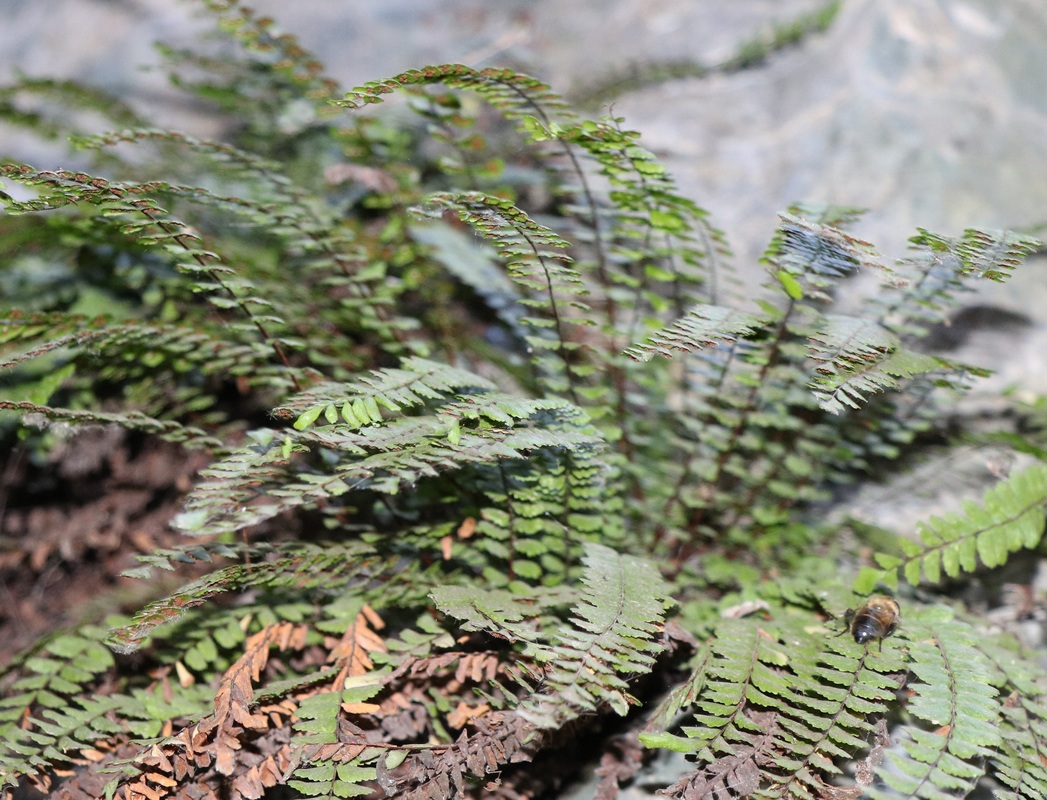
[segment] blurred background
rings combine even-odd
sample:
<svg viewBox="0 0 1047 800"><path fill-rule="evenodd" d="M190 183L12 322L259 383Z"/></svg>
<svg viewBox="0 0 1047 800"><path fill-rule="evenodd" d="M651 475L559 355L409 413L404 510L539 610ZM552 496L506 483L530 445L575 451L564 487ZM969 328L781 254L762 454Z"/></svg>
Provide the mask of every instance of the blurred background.
<svg viewBox="0 0 1047 800"><path fill-rule="evenodd" d="M1047 0L845 0L828 6L824 0L457 0L363 0L356 2L255 0L254 9L272 16L315 52L345 88L428 64L458 62L473 66L509 66L542 78L596 117L613 109L670 168L685 193L711 212L714 222L726 232L745 280L759 281L757 261L782 209L795 200L854 205L870 209L854 231L890 257L901 256L916 226L954 235L966 227L1007 227L1040 233L1047 218ZM152 42L184 46L213 31L213 24L192 0L1 0L0 83L17 74L76 78L115 92L162 125L200 135L221 136L222 121L168 86ZM1010 283L981 290L950 340L954 357L993 367L998 375L978 389L984 402L1009 386L1047 394L1045 316L1047 289L1042 264L1034 260ZM64 149L0 128L0 155L42 166L71 165ZM822 11L828 25L749 63L739 56Z"/></svg>

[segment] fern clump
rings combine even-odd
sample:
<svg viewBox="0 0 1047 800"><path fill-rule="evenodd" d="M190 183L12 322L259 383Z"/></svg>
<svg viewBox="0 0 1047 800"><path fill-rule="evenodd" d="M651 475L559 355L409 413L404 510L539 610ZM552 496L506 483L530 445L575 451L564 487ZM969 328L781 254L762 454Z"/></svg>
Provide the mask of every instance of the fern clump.
<svg viewBox="0 0 1047 800"><path fill-rule="evenodd" d="M999 566L1043 537L1047 470L1041 463L1016 472L958 513L928 520L912 539L887 535L852 573L859 549L822 521L832 492L917 448L945 397L981 371L923 350L920 340L975 280L1004 280L1038 243L1014 232L969 230L954 238L918 231L909 256L891 263L847 231L856 210L798 204L783 212L762 260L767 274L761 302L735 297L725 239L618 118L581 119L544 83L508 70L436 65L342 92L297 43L233 1L204 3L243 48L237 59L167 51L181 84L245 118L234 140L217 142L148 127L114 107L114 132L74 137L99 168L74 172L3 163L5 215L0 222L5 284L17 288L0 319L3 434L39 460L58 427L113 426L208 457L170 522L179 540L155 543L125 575L158 585L136 612L50 635L5 668L0 777L7 791L69 797L262 797L275 787L299 797L539 796L575 778L578 765L555 754L589 740L604 757L602 795L610 797L662 748L690 760L666 794L683 797L947 796L993 780L1017 797L1045 792L1039 757L1042 693L1033 655L932 598L937 581ZM854 642L837 617L880 584L898 592L905 622L883 647ZM524 203L470 113L493 116L553 199L544 205ZM859 269L880 273L884 291L858 316L839 314L833 301ZM404 92L421 121L411 130L356 111ZM412 141L430 135L443 149L421 170L410 167ZM53 96L52 85L27 80L1 96ZM63 279L33 292L42 259ZM607 744L614 717L629 757ZM184 69L216 72L215 82L192 83ZM4 104L7 122L40 125Z"/></svg>

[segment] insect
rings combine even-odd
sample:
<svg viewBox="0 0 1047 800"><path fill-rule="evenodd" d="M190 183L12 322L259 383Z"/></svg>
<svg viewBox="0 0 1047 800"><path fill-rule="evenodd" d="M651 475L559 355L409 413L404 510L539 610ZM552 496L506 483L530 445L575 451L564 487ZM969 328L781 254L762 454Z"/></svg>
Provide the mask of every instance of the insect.
<svg viewBox="0 0 1047 800"><path fill-rule="evenodd" d="M885 595L874 595L862 606L856 610L848 609L844 616L844 622L856 642L860 644L867 644L874 640L878 641L882 651L882 640L896 631L900 623L900 609L898 603L892 598Z"/></svg>

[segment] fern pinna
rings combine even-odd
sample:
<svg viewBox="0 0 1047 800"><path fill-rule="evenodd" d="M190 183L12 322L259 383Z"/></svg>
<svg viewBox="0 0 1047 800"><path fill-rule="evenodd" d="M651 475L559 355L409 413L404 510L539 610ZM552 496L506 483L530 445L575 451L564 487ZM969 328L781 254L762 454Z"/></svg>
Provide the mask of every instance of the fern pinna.
<svg viewBox="0 0 1047 800"><path fill-rule="evenodd" d="M67 426L113 425L212 454L172 522L187 539L142 556L131 578L186 577L133 615L54 634L12 660L5 670L0 771L7 794L143 798L300 796L529 797L561 790L593 752L603 752L599 796L611 797L665 749L685 756L663 793L681 797L949 796L992 779L1009 798L1043 795L1041 678L1020 646L928 601L936 582L998 565L1041 540L1047 484L1040 464L1016 473L959 513L929 520L914 539L890 539L849 585L834 561L847 555L818 518L833 488L906 451L934 422L940 390L964 386L979 370L919 350L920 339L975 279L1003 280L1036 243L1018 234L970 230L955 238L919 231L910 256L892 264L846 230L856 211L799 204L783 213L763 259L768 277L756 302L738 296L723 237L618 118L581 120L543 83L507 70L435 65L341 93L293 39L232 1L204 3L244 48L241 59L168 51L177 69L216 71L215 81L179 83L246 117L235 142L215 142L143 126L113 106L117 132L75 139L112 176L5 163L0 175L21 191L5 195L0 247L15 301L0 322L7 426L36 454ZM836 617L881 583L904 594L902 630L880 648L858 645ZM512 139L551 201L527 204L479 131ZM836 312L833 301L859 269L881 272L885 287L861 318ZM424 127L395 127L354 110L406 92ZM417 137L431 135L444 149L415 170ZM154 176L121 156L127 147L148 153ZM29 80L2 93L5 98L54 88ZM297 104L303 123L290 126L281 102ZM39 258L53 264L55 281L38 279ZM43 124L4 105L16 124Z"/></svg>

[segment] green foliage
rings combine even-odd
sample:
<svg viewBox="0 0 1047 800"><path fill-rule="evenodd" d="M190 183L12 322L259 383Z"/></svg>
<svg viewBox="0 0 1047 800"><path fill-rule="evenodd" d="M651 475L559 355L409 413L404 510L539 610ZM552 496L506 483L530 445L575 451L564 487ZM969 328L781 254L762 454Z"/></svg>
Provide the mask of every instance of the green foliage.
<svg viewBox="0 0 1047 800"><path fill-rule="evenodd" d="M459 587L443 587L431 593L438 608L462 621L465 630L485 631L506 639L525 642L524 652L546 668L542 693L525 701L519 710L523 718L540 729L557 728L582 712L594 712L605 702L623 717L637 701L628 694L625 677L649 672L661 648L654 637L669 601L667 589L651 565L617 554L607 547L587 545L583 574L581 603L572 611L573 628L553 632L554 643L542 644L531 620L523 618L518 597L503 591L481 591Z"/></svg>
<svg viewBox="0 0 1047 800"><path fill-rule="evenodd" d="M642 734L645 744L693 754L702 766L674 787L674 792L686 796L720 793L731 795L758 795L761 789L769 796L819 796L840 772L837 762L866 747L875 730L876 720L893 705L903 663L898 649L873 654L850 641L827 635L810 635L819 628L815 618L776 620L769 625L746 620L730 620L717 626L714 643L689 681L676 691L699 710L683 724L683 736L666 733Z"/></svg>
<svg viewBox="0 0 1047 800"><path fill-rule="evenodd" d="M940 582L943 571L950 579L976 570L980 564L990 568L1002 566L1012 554L1024 548L1035 548L1042 538L1045 523L1043 508L1047 500L1047 466L1035 465L1010 477L987 491L982 504L966 502L962 512L931 518L917 527L918 541L901 537L897 541L903 555L877 554L876 559L882 570L867 570L862 576L857 589L871 589L879 581L896 588L900 576L913 585Z"/></svg>
<svg viewBox="0 0 1047 800"><path fill-rule="evenodd" d="M973 628L936 609L906 617L901 638L875 651L839 637L825 635L814 615L787 615L781 608L771 621L729 620L717 625L712 645L689 680L675 692L686 701L674 706L698 709L682 725L682 735L667 733L640 734L645 744L693 754L701 766L674 786L671 793L686 796L822 797L842 774L838 765L867 750L866 758L857 764L858 788L872 796L941 797L953 792L967 793L984 773L983 761L1003 746L1000 729L1001 691L1008 678L981 651ZM887 738L883 721L899 709L898 689L906 685L909 695L901 721L894 724ZM892 740L901 746L885 751L889 769L876 770L889 791L870 785L873 772L885 760L884 744Z"/></svg>
<svg viewBox="0 0 1047 800"><path fill-rule="evenodd" d="M627 65L623 68L614 68L610 74L592 82L576 93L575 101L591 108L607 103L624 94L672 80L691 78L705 78L717 73L729 73L761 66L776 53L805 41L810 35L826 31L835 19L841 7L839 0L832 0L812 11L799 15L793 19L776 25L741 43L733 55L720 63L710 64L686 60L665 62L657 61Z"/></svg>
<svg viewBox="0 0 1047 800"><path fill-rule="evenodd" d="M434 65L342 93L299 44L233 1L204 3L242 50L238 57L167 51L180 84L242 120L233 142L214 142L150 128L113 106L114 132L75 138L99 170L41 170L17 163L0 165L19 198L0 193L0 279L8 297L0 319L3 431L40 459L49 438L34 431L110 425L210 455L172 522L187 540L142 556L130 578L180 577L131 617L52 636L9 663L0 710L0 778L7 788L79 797L262 796L278 784L302 797L481 797L496 772L506 793L526 797L559 784L519 766L603 731L604 717L621 717L632 741L685 754L695 765L667 793L685 797L947 796L994 779L1014 797L1043 795L1043 692L1034 659L932 602L933 584L999 566L1042 540L1047 468L1037 463L989 489L982 503L929 520L854 577L849 541L821 522L833 490L913 450L950 391L980 372L922 351L920 340L975 280L1004 280L1038 243L1015 233L969 230L954 239L919 230L910 256L891 264L846 230L857 210L800 204L783 213L762 260L768 274L757 304L734 299L725 239L618 118L580 120L547 85L509 70ZM862 647L829 620L883 583L902 596L903 625L889 641ZM23 97L106 110L97 94L28 79L0 92L0 116L49 134L46 117L21 107ZM555 201L527 208L482 131L502 137ZM857 270L877 270L885 284L860 317L838 314L833 301ZM395 93L407 93L419 127L351 113ZM768 42L763 54L829 22L835 4ZM639 767L616 763L618 785Z"/></svg>
<svg viewBox="0 0 1047 800"><path fill-rule="evenodd" d="M911 642L910 649L914 679L909 683L914 693L908 709L914 720L937 728L931 731L913 726L901 740L901 750L888 752L888 759L898 770L884 771L884 780L889 788L912 797L937 797L946 789L963 794L970 792L984 771L981 762L1001 744L1000 734L996 726L1000 710L994 677L985 659L974 646L975 634L968 627L942 621L926 632L932 635ZM873 790L871 796L887 796L891 793ZM918 637L923 630L917 626L914 631Z"/></svg>

